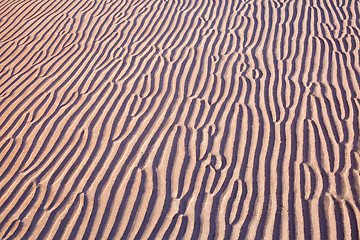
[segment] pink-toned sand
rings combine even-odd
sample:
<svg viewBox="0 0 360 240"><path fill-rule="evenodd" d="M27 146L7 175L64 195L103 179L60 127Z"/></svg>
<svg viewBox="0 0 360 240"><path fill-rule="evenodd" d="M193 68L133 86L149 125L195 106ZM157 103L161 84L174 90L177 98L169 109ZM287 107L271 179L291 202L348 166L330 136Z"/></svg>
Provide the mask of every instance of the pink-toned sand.
<svg viewBox="0 0 360 240"><path fill-rule="evenodd" d="M246 0L107 0L0 0L0 239L359 239L360 215L360 1L356 0Z"/></svg>

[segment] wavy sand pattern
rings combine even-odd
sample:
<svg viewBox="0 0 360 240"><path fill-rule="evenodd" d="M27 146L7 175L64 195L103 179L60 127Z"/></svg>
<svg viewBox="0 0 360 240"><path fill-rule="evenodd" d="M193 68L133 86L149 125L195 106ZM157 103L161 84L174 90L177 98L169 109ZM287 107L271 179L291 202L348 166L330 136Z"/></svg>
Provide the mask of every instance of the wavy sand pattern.
<svg viewBox="0 0 360 240"><path fill-rule="evenodd" d="M286 239L359 239L360 219L360 121L360 0L250 0L244 1L196 0L78 0L0 0L0 239Z"/></svg>

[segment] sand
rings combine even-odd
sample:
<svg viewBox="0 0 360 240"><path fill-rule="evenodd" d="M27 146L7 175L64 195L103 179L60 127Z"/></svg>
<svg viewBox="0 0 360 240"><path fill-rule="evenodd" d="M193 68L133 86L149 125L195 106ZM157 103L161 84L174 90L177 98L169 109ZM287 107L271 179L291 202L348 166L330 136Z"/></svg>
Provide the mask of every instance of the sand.
<svg viewBox="0 0 360 240"><path fill-rule="evenodd" d="M360 219L360 2L349 0L253 0L241 1L197 0L0 0L0 239L352 239L359 239Z"/></svg>

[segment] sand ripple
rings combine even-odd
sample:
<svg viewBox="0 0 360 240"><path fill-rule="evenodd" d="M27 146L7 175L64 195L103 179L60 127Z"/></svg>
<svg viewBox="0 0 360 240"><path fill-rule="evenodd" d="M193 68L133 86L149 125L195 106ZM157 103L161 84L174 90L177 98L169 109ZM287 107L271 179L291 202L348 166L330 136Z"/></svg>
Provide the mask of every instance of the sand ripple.
<svg viewBox="0 0 360 240"><path fill-rule="evenodd" d="M360 112L360 1L250 0L231 1L189 0L77 0L0 0L0 239L289 239L359 239L360 219Z"/></svg>

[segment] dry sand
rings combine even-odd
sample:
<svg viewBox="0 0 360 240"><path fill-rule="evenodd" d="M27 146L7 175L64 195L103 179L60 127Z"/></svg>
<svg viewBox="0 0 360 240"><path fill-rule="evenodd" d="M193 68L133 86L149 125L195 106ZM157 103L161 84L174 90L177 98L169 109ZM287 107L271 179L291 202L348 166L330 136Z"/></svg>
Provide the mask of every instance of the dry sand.
<svg viewBox="0 0 360 240"><path fill-rule="evenodd" d="M0 239L321 239L359 239L360 219L360 122L360 2L356 0L250 0L244 1L192 0L0 0Z"/></svg>

